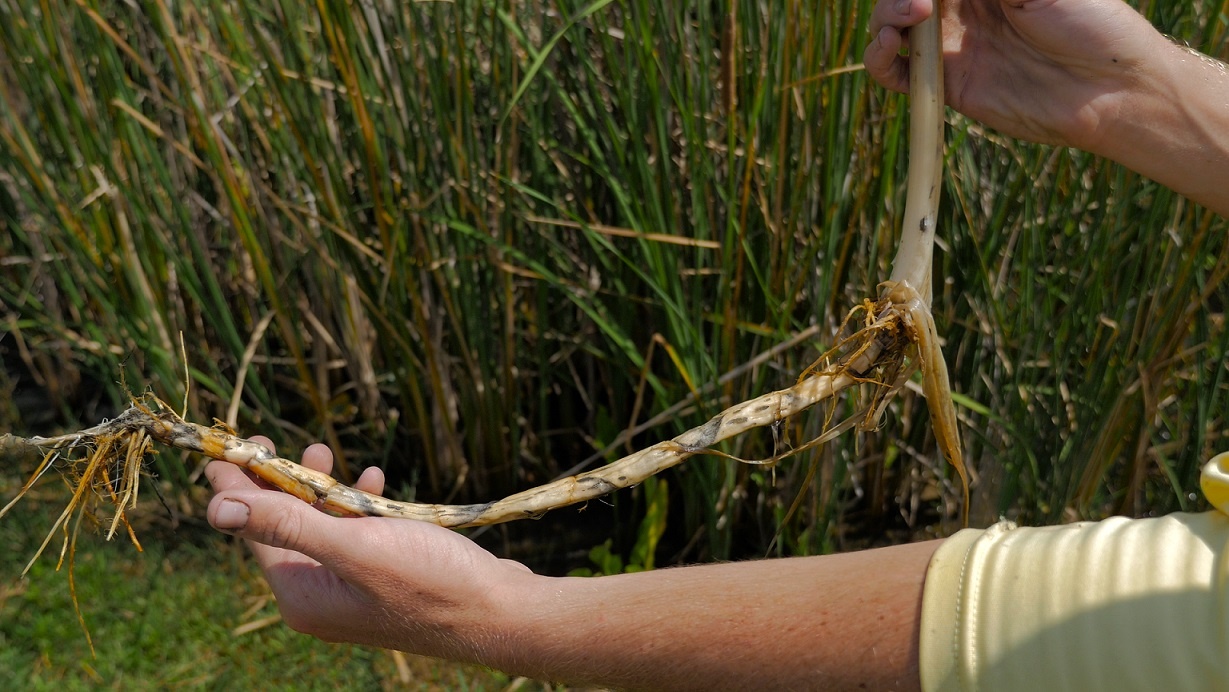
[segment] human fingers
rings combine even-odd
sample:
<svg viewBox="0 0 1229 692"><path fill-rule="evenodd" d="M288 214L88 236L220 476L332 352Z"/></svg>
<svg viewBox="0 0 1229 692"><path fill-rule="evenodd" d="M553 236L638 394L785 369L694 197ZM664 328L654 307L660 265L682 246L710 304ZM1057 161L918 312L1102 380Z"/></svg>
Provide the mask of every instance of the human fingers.
<svg viewBox="0 0 1229 692"><path fill-rule="evenodd" d="M287 624L298 631L313 633L318 626L312 612L325 619L345 621L359 611L368 611L370 602L337 574L300 548L307 546L316 548L329 542L312 536L329 534L313 526L313 519L331 518L291 496L263 490L244 489L236 491L225 491L214 498L208 509L208 520L215 528L244 539L277 597L278 606ZM373 613L363 612L362 620L369 622ZM269 520L272 514L282 515L281 522Z"/></svg>
<svg viewBox="0 0 1229 692"><path fill-rule="evenodd" d="M329 447L323 444L314 444L304 450L301 461L301 465L326 474L331 473L334 462L334 456ZM383 493L385 481L383 471L375 467L369 467L363 471L353 487L364 492L379 495Z"/></svg>
<svg viewBox="0 0 1229 692"><path fill-rule="evenodd" d="M209 520L215 527L247 540L271 586L285 622L295 630L329 640L370 644L423 654L472 660L467 644L456 636L464 629L482 631L511 596L537 578L524 565L497 558L460 534L425 522L371 517L332 517L286 494L249 489L220 492L209 508ZM361 484L379 480L370 472Z"/></svg>
<svg viewBox="0 0 1229 692"><path fill-rule="evenodd" d="M331 473L334 461L333 453L327 445L317 443L309 446L303 453L300 461L301 465L326 474ZM276 447L269 438L260 435L251 437L250 441L261 444L276 455Z"/></svg>
<svg viewBox="0 0 1229 692"><path fill-rule="evenodd" d="M372 517L333 517L289 495L253 489L238 489L221 492L210 504L208 514L209 522L219 529L252 542L254 549L260 547L303 554L324 565L348 582L370 590L378 588L384 583L412 577L442 588L458 587L455 574L477 575L502 563L468 539L443 527L418 521Z"/></svg>
<svg viewBox="0 0 1229 692"><path fill-rule="evenodd" d="M261 435L256 435L247 439L250 441L265 447L275 454L276 454L276 446L269 437Z"/></svg>
<svg viewBox="0 0 1229 692"><path fill-rule="evenodd" d="M215 493L225 489L253 487L267 489L274 487L237 464L218 460L210 462L206 467L205 474ZM249 441L260 444L276 454L276 445L268 438L260 435L251 437Z"/></svg>
<svg viewBox="0 0 1229 692"><path fill-rule="evenodd" d="M384 492L385 480L385 476L382 470L377 467L367 467L354 484L355 489L375 495L380 495Z"/></svg>
<svg viewBox="0 0 1229 692"><path fill-rule="evenodd" d="M215 527L247 540L272 583L275 575L271 570L279 570L277 578L292 576L297 580L303 571L289 575L284 570L287 565L309 566L319 564L361 593L376 596L386 591L400 593L406 580L414 580L420 588L418 598L425 598L427 592L442 592L461 587L457 574L475 575L499 561L464 537L441 527L416 521L366 517L352 518L333 517L289 495L250 489L221 492L210 504L208 518Z"/></svg>
<svg viewBox="0 0 1229 692"><path fill-rule="evenodd" d="M234 488L221 491L210 503L207 514L209 521L215 528L266 546L303 552L300 548L313 545L302 536L311 530L319 530L314 520L328 517L313 507L290 495L251 488Z"/></svg>
<svg viewBox="0 0 1229 692"><path fill-rule="evenodd" d="M882 86L892 91L905 92L908 88L909 71L907 59L899 55L900 49L903 44L903 38L898 30L889 26L883 26L864 51L863 63L868 74Z"/></svg>
<svg viewBox="0 0 1229 692"><path fill-rule="evenodd" d="M207 510L207 520L218 530L233 534L233 527L245 523L250 513L250 506L246 503L220 496L228 491L262 491L275 496L281 496L280 492L270 484L239 466L228 462L215 460L206 467L205 473L215 493ZM303 555L259 544L248 542L262 568L274 564L297 564L310 567L319 563ZM305 452L305 458L315 468L322 468L327 473L332 463L331 450L319 444L323 451L315 450L310 455ZM248 439L276 453L276 445L267 437L258 435ZM304 504L296 499L295 503Z"/></svg>
<svg viewBox="0 0 1229 692"><path fill-rule="evenodd" d="M919 23L933 13L933 0L879 0L873 10L868 26L869 32L873 35L877 34L883 27L892 27L902 32L906 29Z"/></svg>
<svg viewBox="0 0 1229 692"><path fill-rule="evenodd" d="M205 475L215 493L233 489L254 489L260 487L251 475L245 472L243 468L230 462L218 460L213 460L205 467Z"/></svg>
<svg viewBox="0 0 1229 692"><path fill-rule="evenodd" d="M334 461L334 457L330 448L322 444L315 444L310 446L304 451L301 461L301 465L327 474L331 473ZM370 467L364 470L353 486L355 489L375 495L380 495L384 492L385 478L383 471L376 467Z"/></svg>
<svg viewBox="0 0 1229 692"><path fill-rule="evenodd" d="M288 494L262 489L249 482L247 486L238 484L219 490L207 508L207 519L215 529L245 539L261 567L266 572L275 565L298 565L311 566L320 564L317 560L298 548L307 541L302 536L304 523L310 524L312 516L327 517L315 508ZM278 515L283 518L281 525L274 519ZM253 522L252 515L256 514L257 520Z"/></svg>
<svg viewBox="0 0 1229 692"><path fill-rule="evenodd" d="M873 39L864 51L863 62L868 74L876 81L888 89L902 92L907 91L909 74L907 57L899 55L905 43L905 31L933 14L933 3L929 0L880 0L874 8L868 27Z"/></svg>
<svg viewBox="0 0 1229 692"><path fill-rule="evenodd" d="M303 451L301 461L301 465L326 474L331 473L333 467L334 459L333 453L329 447L323 444L313 444Z"/></svg>

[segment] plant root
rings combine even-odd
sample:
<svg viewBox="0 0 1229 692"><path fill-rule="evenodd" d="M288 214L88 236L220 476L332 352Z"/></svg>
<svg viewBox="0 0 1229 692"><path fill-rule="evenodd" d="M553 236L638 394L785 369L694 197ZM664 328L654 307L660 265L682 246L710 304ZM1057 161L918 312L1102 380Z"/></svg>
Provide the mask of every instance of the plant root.
<svg viewBox="0 0 1229 692"><path fill-rule="evenodd" d="M959 438L934 322L921 296L906 284L891 285L881 300L854 308L847 323L861 317L862 326L806 370L795 385L731 406L697 427L597 469L551 482L490 503L454 505L399 502L351 488L324 474L279 457L264 446L239 437L221 422L209 428L186 420L151 393L135 399L118 417L77 433L48 438L6 438L9 447L18 442L44 450L43 462L11 503L0 511L0 518L58 461L67 460L74 488L71 502L51 531L60 530L74 513L84 512L103 499L115 507L108 538L123 524L135 542L124 512L135 505L140 469L154 442L242 466L270 484L328 512L340 515L411 518L453 528L472 527L540 516L550 510L591 500L638 483L697 454L719 454L712 446L754 428L777 425L855 385L868 385L874 390L862 421L826 422L826 432L813 441L768 460L745 463L769 464L825 442L856 423L863 429L873 429L890 400L920 365L937 435L944 452L965 478L959 454Z"/></svg>

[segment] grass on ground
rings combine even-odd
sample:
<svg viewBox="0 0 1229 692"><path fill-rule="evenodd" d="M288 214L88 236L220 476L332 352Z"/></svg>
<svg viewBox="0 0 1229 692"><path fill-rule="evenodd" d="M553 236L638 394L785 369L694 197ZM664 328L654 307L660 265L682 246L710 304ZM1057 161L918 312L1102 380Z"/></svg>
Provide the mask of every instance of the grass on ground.
<svg viewBox="0 0 1229 692"><path fill-rule="evenodd" d="M84 532L78 543L74 573L77 597L96 652L95 657L74 612L67 568L55 571L60 541L58 535L24 579L18 577L62 506L59 492L23 500L22 511L6 517L0 536L0 690L213 689L377 690L394 688L463 690L544 689L541 684L513 678L478 666L456 664L352 645L332 644L294 632L278 620L276 604L244 546L207 528L200 519L186 517L171 530L167 511L151 499L139 511L141 553L123 536L107 544L100 535ZM0 483L7 498L16 486Z"/></svg>

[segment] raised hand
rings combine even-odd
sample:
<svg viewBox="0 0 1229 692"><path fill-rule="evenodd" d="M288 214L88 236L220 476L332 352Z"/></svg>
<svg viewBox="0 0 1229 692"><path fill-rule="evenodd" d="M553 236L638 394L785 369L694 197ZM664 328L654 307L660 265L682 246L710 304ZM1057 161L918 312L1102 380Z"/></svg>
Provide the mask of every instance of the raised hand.
<svg viewBox="0 0 1229 692"><path fill-rule="evenodd" d="M1103 120L1116 114L1116 100L1138 88L1142 68L1155 58L1159 47L1169 43L1141 15L1119 0L949 0L943 3L944 62L947 99L951 107L1008 135L1039 142L1095 149ZM899 54L907 42L907 29L933 13L933 0L883 0L876 5L869 27L874 37L863 59L869 75L889 89L905 92L908 82L908 60Z"/></svg>
<svg viewBox="0 0 1229 692"><path fill-rule="evenodd" d="M945 99L951 107L1007 135L1037 142L1075 147L1110 158L1225 216L1229 214L1229 110L1222 95L1229 92L1229 68L1214 59L1171 42L1133 9L1119 0L947 0L943 5ZM874 79L889 89L904 91L908 83L908 62L900 53L907 44L908 29L933 13L935 0L879 0L868 25L874 37L864 53L865 68Z"/></svg>

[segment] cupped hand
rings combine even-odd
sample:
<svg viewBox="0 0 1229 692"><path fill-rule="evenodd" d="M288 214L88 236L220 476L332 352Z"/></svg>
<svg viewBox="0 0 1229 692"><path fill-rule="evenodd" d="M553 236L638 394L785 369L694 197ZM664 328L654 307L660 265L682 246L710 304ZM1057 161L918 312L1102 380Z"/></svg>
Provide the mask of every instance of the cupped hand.
<svg viewBox="0 0 1229 692"><path fill-rule="evenodd" d="M1123 97L1134 89L1164 39L1140 14L1119 0L947 0L943 3L944 79L949 106L1008 135L1038 142L1097 149L1105 120L1116 116ZM865 66L872 78L891 90L908 90L908 60L900 53L907 44L907 30L932 14L935 0L879 0L869 24L873 38L864 55Z"/></svg>
<svg viewBox="0 0 1229 692"><path fill-rule="evenodd" d="M521 564L497 558L461 535L440 527L407 519L334 517L264 484L233 464L215 460L205 470L216 494L208 507L208 519L214 527L247 540L275 595L284 620L291 628L326 640L362 643L429 655L472 661L490 657L488 649L506 637L500 630L500 612L517 597L517 589L535 576ZM302 465L327 473L332 470L332 453L326 446L316 444L304 451ZM354 487L377 495L383 491L384 477L378 469L368 468ZM267 438L252 438L263 445L273 447Z"/></svg>

